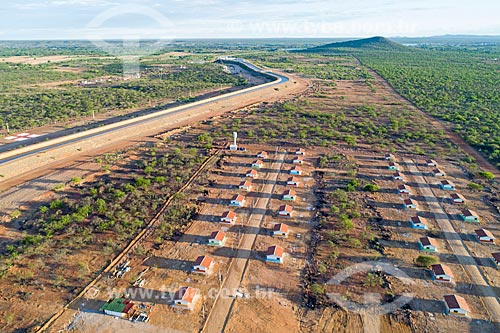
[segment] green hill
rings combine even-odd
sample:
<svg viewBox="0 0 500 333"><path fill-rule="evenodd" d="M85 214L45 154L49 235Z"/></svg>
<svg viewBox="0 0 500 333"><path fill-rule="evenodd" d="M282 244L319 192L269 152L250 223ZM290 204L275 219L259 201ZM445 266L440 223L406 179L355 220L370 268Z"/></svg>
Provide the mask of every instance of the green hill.
<svg viewBox="0 0 500 333"><path fill-rule="evenodd" d="M402 45L392 41L386 38L377 36L369 38L347 41L332 43L311 48L307 49L306 52L318 52L339 51L348 49L351 50L355 49L360 50L399 51L403 51L408 50L408 47Z"/></svg>

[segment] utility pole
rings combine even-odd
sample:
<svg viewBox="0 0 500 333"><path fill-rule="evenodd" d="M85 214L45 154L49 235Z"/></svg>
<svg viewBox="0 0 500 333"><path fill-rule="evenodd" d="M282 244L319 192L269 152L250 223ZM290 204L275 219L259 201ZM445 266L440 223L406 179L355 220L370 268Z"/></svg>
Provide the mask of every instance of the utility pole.
<svg viewBox="0 0 500 333"><path fill-rule="evenodd" d="M7 121L6 122L6 126L7 134L10 134L9 125Z"/></svg>

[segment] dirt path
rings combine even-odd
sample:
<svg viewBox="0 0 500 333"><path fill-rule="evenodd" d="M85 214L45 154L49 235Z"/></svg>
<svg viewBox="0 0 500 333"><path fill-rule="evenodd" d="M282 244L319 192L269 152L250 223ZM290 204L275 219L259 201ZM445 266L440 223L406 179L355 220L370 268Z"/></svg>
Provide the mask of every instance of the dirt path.
<svg viewBox="0 0 500 333"><path fill-rule="evenodd" d="M397 99L403 103L421 113L428 121L429 125L445 130L449 136L450 141L451 141L458 146L465 152L473 157L476 163L482 170L491 172L496 175L497 178L500 177L500 171L494 166L482 155L461 138L457 133L453 132L449 124L436 118L432 117L424 111L419 108L409 100L402 96L381 76L375 71L366 65L365 65L358 59L354 57L358 62L361 65L367 69L383 87Z"/></svg>
<svg viewBox="0 0 500 333"><path fill-rule="evenodd" d="M448 218L444 218L446 214L434 192L425 177L418 175L422 172L417 167L417 162L410 159L405 159L404 162L408 171L413 174L412 178L418 185L418 190L425 199L430 211L434 214L434 218L445 236L447 242L460 263L469 276L471 280L476 286L477 293L482 299L486 309L497 326L500 330L500 305L498 301L496 293L488 283L474 259L471 255L463 241L451 223Z"/></svg>
<svg viewBox="0 0 500 333"><path fill-rule="evenodd" d="M208 316L202 331L209 333L223 332L231 313L232 305L235 299L221 296L224 291L229 291L229 295L234 295L234 293L239 287L244 276L253 247L261 226L264 216L261 212L267 210L279 174L283 165L285 155L282 153L276 156L276 161L269 167L277 172L269 173L260 193L265 194L257 200L252 210L257 210L257 214L252 212L246 225L249 230L255 230L255 231L244 233L237 252L228 272L228 276L223 283L222 287L217 295L214 305Z"/></svg>

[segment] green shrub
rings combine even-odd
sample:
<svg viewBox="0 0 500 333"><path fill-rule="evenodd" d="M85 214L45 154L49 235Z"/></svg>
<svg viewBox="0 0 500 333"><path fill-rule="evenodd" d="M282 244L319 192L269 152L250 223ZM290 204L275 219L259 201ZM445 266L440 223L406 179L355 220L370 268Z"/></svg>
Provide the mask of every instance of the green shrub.
<svg viewBox="0 0 500 333"><path fill-rule="evenodd" d="M473 182L472 182L468 184L468 186L471 190L475 190L482 191L483 189L483 185Z"/></svg>
<svg viewBox="0 0 500 333"><path fill-rule="evenodd" d="M365 185L363 189L366 191L371 192L375 192L379 191L380 188L379 187L377 184L370 183L370 184Z"/></svg>
<svg viewBox="0 0 500 333"><path fill-rule="evenodd" d="M415 261L417 265L418 266L423 267L427 267L427 268L434 264L438 263L438 259L436 257L427 255L421 255L417 257Z"/></svg>

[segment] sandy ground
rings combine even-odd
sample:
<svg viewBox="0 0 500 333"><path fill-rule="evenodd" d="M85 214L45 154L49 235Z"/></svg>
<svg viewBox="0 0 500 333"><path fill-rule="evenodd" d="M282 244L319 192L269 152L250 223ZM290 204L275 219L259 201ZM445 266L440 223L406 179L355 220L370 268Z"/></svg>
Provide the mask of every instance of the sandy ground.
<svg viewBox="0 0 500 333"><path fill-rule="evenodd" d="M102 57L82 56L71 56L60 55L56 56L33 57L25 56L16 56L6 57L0 58L0 62L20 63L24 64L37 65L45 63L49 63L63 62L68 60L79 59L85 59L100 58Z"/></svg>

